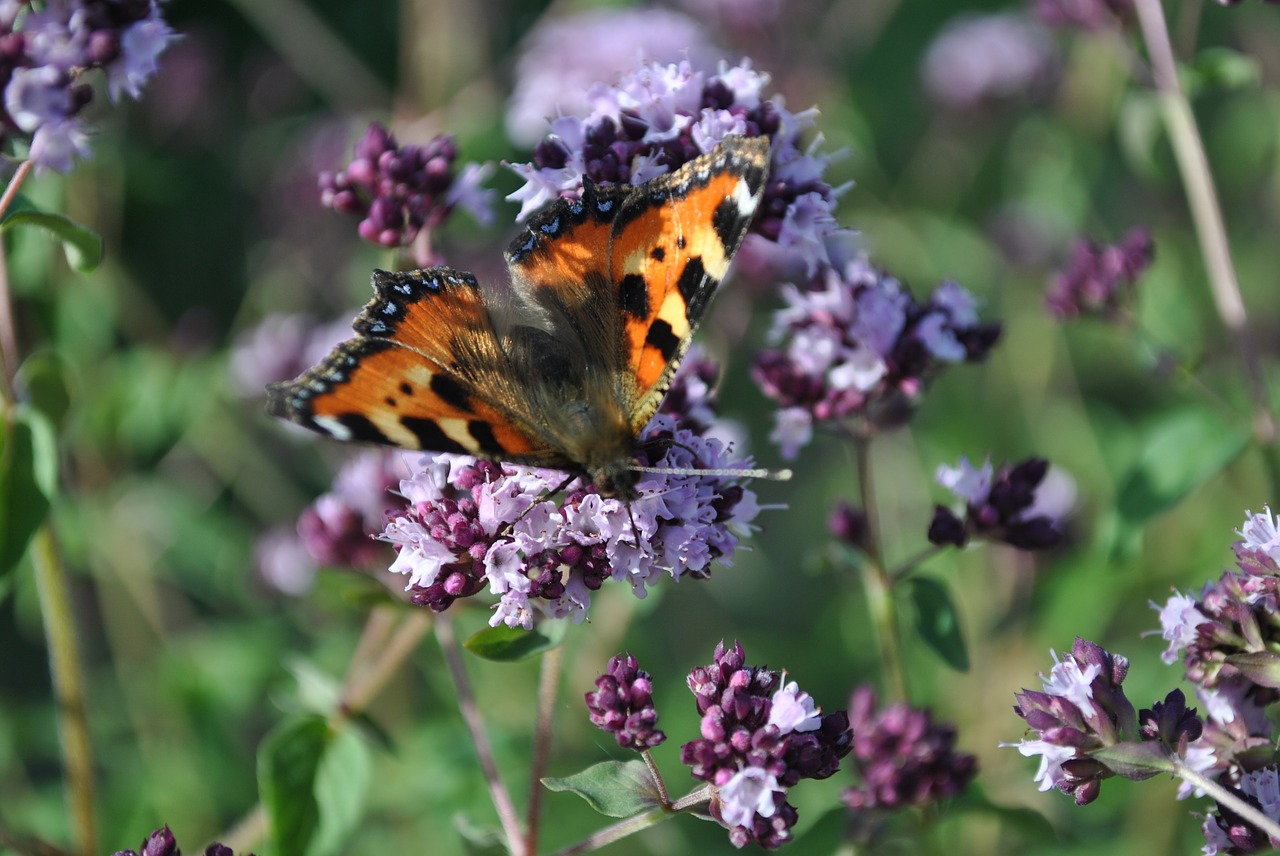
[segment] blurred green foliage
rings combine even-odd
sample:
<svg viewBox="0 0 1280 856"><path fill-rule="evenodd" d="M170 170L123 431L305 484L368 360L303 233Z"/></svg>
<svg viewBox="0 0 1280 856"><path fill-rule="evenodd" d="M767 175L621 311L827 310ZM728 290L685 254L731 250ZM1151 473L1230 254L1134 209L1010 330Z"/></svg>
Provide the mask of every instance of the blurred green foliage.
<svg viewBox="0 0 1280 856"><path fill-rule="evenodd" d="M456 132L464 158L526 160L500 130L515 51L548 4L531 2L358 4L326 0L173 4L166 12L181 33L142 102L106 116L91 159L65 180L47 175L27 184L32 204L100 232L106 257L88 276L70 270L60 245L33 228L4 233L30 397L56 414L62 485L49 511L71 576L96 750L101 852L130 846L166 822L192 853L274 795L257 778L288 788L271 759L339 739L315 797L327 820L311 853L460 853L497 825L438 650L428 641L368 711L368 729L333 737L304 688L342 678L368 611L367 599L336 571L299 599L272 593L253 574L253 543L320 493L345 450L288 435L228 384L228 351L236 336L273 311L346 317L367 299L368 270L386 258L358 241L352 223L319 207L314 170L337 163L368 119L401 121L405 140ZM948 853L1161 854L1199 851L1198 803L1174 803L1175 782L1109 782L1091 807L1033 788L1034 762L997 745L1022 736L1012 697L1080 634L1132 659L1128 695L1142 707L1179 682L1179 669L1160 664L1156 616L1147 603L1218 576L1244 512L1271 502L1259 451L1249 445L1248 401L1231 339L1214 312L1185 200L1148 90L1132 82L1131 56L1117 35L1061 38L1061 81L1049 93L960 116L942 114L920 91L920 59L951 16L1016 6L949 0L793 0L780 21L760 31L714 33L729 58L749 54L793 107L817 104L828 147L848 150L831 183L854 180L841 212L882 264L922 291L951 276L982 297L984 317L1004 319L1006 336L986 365L953 370L931 390L911 427L877 441L874 465L889 556L902 559L919 549L934 501L933 469L962 455L1010 460L1041 454L1073 475L1080 493L1069 546L1042 558L986 546L934 557L913 593L922 629L906 633L912 698L958 726L960 747L981 759L975 791L933 815L927 847ZM621 592L602 592L589 626L569 627L550 775L566 777L603 760L631 760L587 722L581 699L611 654L629 649L652 675L667 742L654 753L676 793L684 786L678 746L698 732L683 676L722 639L741 639L751 662L784 668L829 711L842 707L854 685L880 679L877 653L856 574L823 529L831 505L854 494L853 455L832 438L805 450L791 483L757 485L767 511L752 549L707 582L660 586L640 605ZM1233 9L1184 0L1169 7L1219 188L1253 328L1273 370L1280 309L1275 297L1280 207L1280 14L1255 4ZM17 567L0 603L0 826L66 845L69 837L43 631L29 566ZM1153 228L1158 260L1141 285L1137 332L1050 321L1041 308L1048 277L1081 231L1112 241L1137 222ZM467 657L503 773L524 805L538 664ZM515 209L506 205L491 231L455 219L439 241L451 264L495 277ZM791 853L830 853L840 831L839 777L792 793L802 817ZM768 464L770 408L748 379L747 349L727 355L722 401ZM727 851L721 828L680 819L613 846L614 853ZM34 530L46 491L11 477L0 492L2 558ZM574 795L548 793L547 852L591 834L603 821ZM3 455L35 456L43 430L19 413L5 423ZM1034 244L1016 260L998 248L1003 223ZM755 300L747 339L761 342L772 303ZM463 636L484 627L485 614L458 615ZM704 337L712 348L728 340L712 314ZM276 853L305 852L279 830ZM958 629L937 601L956 601ZM518 183L505 173L493 182L505 193ZM334 79L349 64L363 76Z"/></svg>

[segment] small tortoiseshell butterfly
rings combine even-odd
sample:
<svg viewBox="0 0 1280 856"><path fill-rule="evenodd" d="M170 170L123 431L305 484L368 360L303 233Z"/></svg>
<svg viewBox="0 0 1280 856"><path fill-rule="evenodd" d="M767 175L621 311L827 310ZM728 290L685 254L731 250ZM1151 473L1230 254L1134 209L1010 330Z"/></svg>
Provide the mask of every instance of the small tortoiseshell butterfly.
<svg viewBox="0 0 1280 856"><path fill-rule="evenodd" d="M404 448L460 453L588 475L603 494L634 498L633 446L658 407L761 200L769 163L769 139L733 137L679 169L638 186L598 186L586 181L581 199L560 198L533 218L506 251L510 283L480 285L471 274L444 267L393 273L375 270L371 279L376 295L353 324L357 335L294 381L270 386L269 412L340 440L373 442Z"/></svg>

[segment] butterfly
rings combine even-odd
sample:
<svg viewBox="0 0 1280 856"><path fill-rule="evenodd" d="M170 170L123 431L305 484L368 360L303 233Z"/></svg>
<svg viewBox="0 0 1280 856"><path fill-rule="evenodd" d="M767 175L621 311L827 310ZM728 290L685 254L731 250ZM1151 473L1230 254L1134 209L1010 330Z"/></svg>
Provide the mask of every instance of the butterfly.
<svg viewBox="0 0 1280 856"><path fill-rule="evenodd" d="M581 198L561 197L531 219L505 252L510 281L480 284L472 274L445 267L397 272L373 271L374 297L352 325L357 334L295 380L269 386L268 412L339 440L454 453L561 470L588 477L603 495L636 498L633 455L638 436L661 404L679 364L760 203L768 171L769 139L728 137L713 150L645 184L600 186L585 180Z"/></svg>

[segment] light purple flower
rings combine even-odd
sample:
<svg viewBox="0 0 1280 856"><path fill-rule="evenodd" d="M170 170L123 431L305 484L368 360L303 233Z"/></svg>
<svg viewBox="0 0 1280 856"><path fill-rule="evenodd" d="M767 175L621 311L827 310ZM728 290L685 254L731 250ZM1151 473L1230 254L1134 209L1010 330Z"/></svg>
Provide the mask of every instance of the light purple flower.
<svg viewBox="0 0 1280 856"><path fill-rule="evenodd" d="M1019 12L1003 12L989 15L964 15L949 21L927 49L921 68L924 88L934 101L947 109L962 113L974 110L988 103L1036 92L1052 79L1058 63L1052 39L1044 27Z"/></svg>
<svg viewBox="0 0 1280 856"><path fill-rule="evenodd" d="M1173 664L1183 650L1198 639L1197 627L1210 620L1197 609L1198 601L1190 596L1176 593L1162 607L1151 601L1151 606L1159 610L1162 636L1169 643L1169 647L1160 656L1166 664Z"/></svg>
<svg viewBox="0 0 1280 856"><path fill-rule="evenodd" d="M718 790L721 803L721 817L726 825L753 828L757 814L762 818L771 818L776 810L775 795L785 796L785 791L779 787L776 777L763 768L747 766L736 773Z"/></svg>
<svg viewBox="0 0 1280 856"><path fill-rule="evenodd" d="M808 693L801 691L795 681L787 683L773 695L768 723L777 727L782 734L812 731L821 727L822 716L821 711Z"/></svg>
<svg viewBox="0 0 1280 856"><path fill-rule="evenodd" d="M38 170L50 169L57 172L66 173L73 169L75 157L85 158L90 154L88 135L75 119L64 119L46 122L37 128L32 139L29 155Z"/></svg>
<svg viewBox="0 0 1280 856"><path fill-rule="evenodd" d="M120 34L120 56L107 66L108 86L112 101L118 101L123 94L135 99L140 97L143 84L158 70L160 54L178 37L160 17L158 9L153 9L151 16L132 24Z"/></svg>

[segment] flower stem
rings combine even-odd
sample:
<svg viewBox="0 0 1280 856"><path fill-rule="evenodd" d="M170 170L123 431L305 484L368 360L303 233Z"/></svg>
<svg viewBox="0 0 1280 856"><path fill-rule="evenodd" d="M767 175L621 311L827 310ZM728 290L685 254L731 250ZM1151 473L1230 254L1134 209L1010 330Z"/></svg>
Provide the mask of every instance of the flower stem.
<svg viewBox="0 0 1280 856"><path fill-rule="evenodd" d="M544 789L541 783L549 758L552 739L553 715L558 692L563 663L563 646L558 646L544 653L540 666L537 719L531 761L529 800L526 815L526 853L536 854L542 800Z"/></svg>
<svg viewBox="0 0 1280 856"><path fill-rule="evenodd" d="M97 852L95 825L93 762L87 716L84 675L77 647L74 618L68 591L68 581L59 558L51 525L47 520L37 531L31 545L31 554L49 651L52 683L57 706L57 720L67 778L67 794L75 852L84 856L94 856Z"/></svg>
<svg viewBox="0 0 1280 856"><path fill-rule="evenodd" d="M528 856L524 837L521 833L518 817L511 797L500 777L486 729L478 709L452 625L451 619L442 614L437 616L435 624L436 634L458 695L458 704L471 737L493 802L506 836L508 849L515 856Z"/></svg>
<svg viewBox="0 0 1280 856"><path fill-rule="evenodd" d="M860 434L854 438L856 454L861 504L867 519L866 549L868 560L863 576L870 614L879 636L880 653L884 661L885 685L890 697L897 700L907 700L908 696L901 649L898 615L893 593L893 579L886 570L880 536L870 456L870 437Z"/></svg>
<svg viewBox="0 0 1280 856"><path fill-rule="evenodd" d="M1264 449L1274 492L1280 492L1280 466L1272 459L1277 440L1277 426L1269 399L1259 354L1248 327L1248 320L1228 242L1219 201L1201 136L1189 103L1181 87L1161 0L1136 0L1135 5L1151 64L1167 131L1183 182L1190 210L1205 261L1215 305L1222 321L1235 338L1253 404L1253 431L1255 439Z"/></svg>
<svg viewBox="0 0 1280 856"><path fill-rule="evenodd" d="M658 791L661 802L665 805L670 805L670 798L660 771L649 750L645 749L640 752Z"/></svg>
<svg viewBox="0 0 1280 856"><path fill-rule="evenodd" d="M709 801L711 794L711 785L705 785L679 799L669 807L660 806L623 820L618 823L594 833L586 839L557 852L554 856L574 856L599 849L609 844L674 817L680 812Z"/></svg>
<svg viewBox="0 0 1280 856"><path fill-rule="evenodd" d="M1181 758L1175 758L1174 763L1176 775L1204 792L1220 805L1225 806L1260 829L1274 841L1280 839L1280 825L1257 808L1239 797L1236 793L1187 766Z"/></svg>
<svg viewBox="0 0 1280 856"><path fill-rule="evenodd" d="M11 291L8 277L7 266L4 261L4 247L0 240L0 361L3 365L0 377L5 398L11 401L14 397L13 379L18 366L18 349ZM20 164L0 198L0 219L7 212L20 187L32 169L32 162L28 160Z"/></svg>

